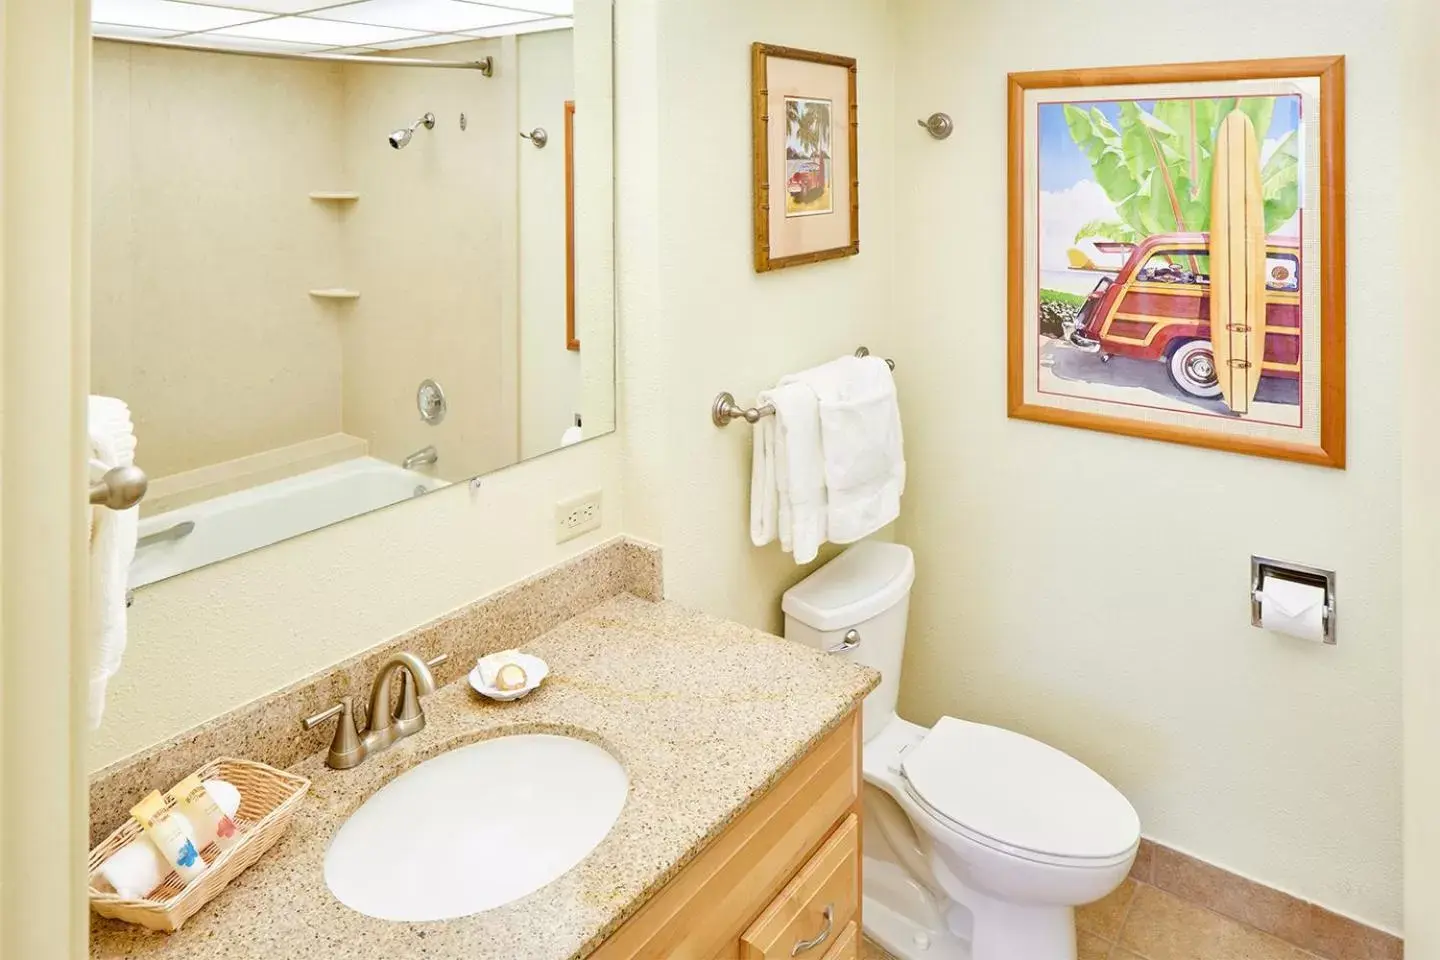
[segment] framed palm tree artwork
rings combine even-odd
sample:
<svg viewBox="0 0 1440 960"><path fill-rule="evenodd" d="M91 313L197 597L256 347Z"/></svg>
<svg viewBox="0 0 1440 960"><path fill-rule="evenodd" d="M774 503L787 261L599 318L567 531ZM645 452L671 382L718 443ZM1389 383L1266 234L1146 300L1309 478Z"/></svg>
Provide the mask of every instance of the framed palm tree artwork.
<svg viewBox="0 0 1440 960"><path fill-rule="evenodd" d="M1345 309L1344 60L1338 57L1019 73L1009 77L1009 416L1332 467L1345 465Z"/></svg>
<svg viewBox="0 0 1440 960"><path fill-rule="evenodd" d="M859 213L857 157L856 60L847 57L758 43L752 44L752 96L755 269L760 272L854 255L859 252Z"/></svg>

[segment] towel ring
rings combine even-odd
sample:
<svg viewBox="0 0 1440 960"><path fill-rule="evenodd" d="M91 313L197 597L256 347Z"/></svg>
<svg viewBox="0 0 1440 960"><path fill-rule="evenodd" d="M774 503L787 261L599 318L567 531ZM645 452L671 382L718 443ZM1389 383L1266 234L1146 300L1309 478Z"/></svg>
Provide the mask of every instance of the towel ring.
<svg viewBox="0 0 1440 960"><path fill-rule="evenodd" d="M731 392L723 391L717 395L712 405L711 414L712 422L718 427L724 427L733 421L742 419L753 425L763 418L774 415L776 411L772 405L766 404L757 407L745 408L740 407ZM855 352L854 356L863 358L872 355L867 347L861 346ZM896 365L893 359L885 358L886 365L893 371Z"/></svg>

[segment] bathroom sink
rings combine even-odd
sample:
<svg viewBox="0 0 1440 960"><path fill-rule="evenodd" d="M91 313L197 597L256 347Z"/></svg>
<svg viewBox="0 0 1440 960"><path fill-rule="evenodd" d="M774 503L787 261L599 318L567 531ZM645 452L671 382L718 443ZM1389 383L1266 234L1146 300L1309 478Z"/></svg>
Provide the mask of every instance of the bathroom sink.
<svg viewBox="0 0 1440 960"><path fill-rule="evenodd" d="M550 883L575 866L605 838L623 809L629 778L619 762L599 746L577 739L551 735L514 735L483 741L442 754L406 772L370 797L338 830L324 858L325 884L341 902L364 915L392 921L435 921L470 915L510 903Z"/></svg>

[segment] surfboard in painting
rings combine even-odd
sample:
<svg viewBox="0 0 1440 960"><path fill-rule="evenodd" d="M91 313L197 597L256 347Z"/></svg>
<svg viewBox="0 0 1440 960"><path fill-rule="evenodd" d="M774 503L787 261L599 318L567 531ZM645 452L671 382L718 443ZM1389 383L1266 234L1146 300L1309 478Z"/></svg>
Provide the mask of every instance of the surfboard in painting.
<svg viewBox="0 0 1440 960"><path fill-rule="evenodd" d="M1217 376L1224 401L1234 413L1247 414L1254 400L1261 376L1265 341L1266 303L1266 231L1258 137L1250 117L1235 109L1222 122L1215 146L1209 251L1211 272L1210 335Z"/></svg>

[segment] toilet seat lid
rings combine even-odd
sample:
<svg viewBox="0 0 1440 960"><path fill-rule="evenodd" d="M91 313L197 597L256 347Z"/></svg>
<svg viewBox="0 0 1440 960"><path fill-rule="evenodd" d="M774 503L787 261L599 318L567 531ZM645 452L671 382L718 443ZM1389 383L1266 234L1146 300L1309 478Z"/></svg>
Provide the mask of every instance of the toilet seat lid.
<svg viewBox="0 0 1440 960"><path fill-rule="evenodd" d="M904 755L901 771L912 790L928 807L963 830L1016 849L1069 860L1110 860L1132 849L1140 837L1139 818L1130 802L1108 781L1068 754L1016 732L944 716L927 735Z"/></svg>

